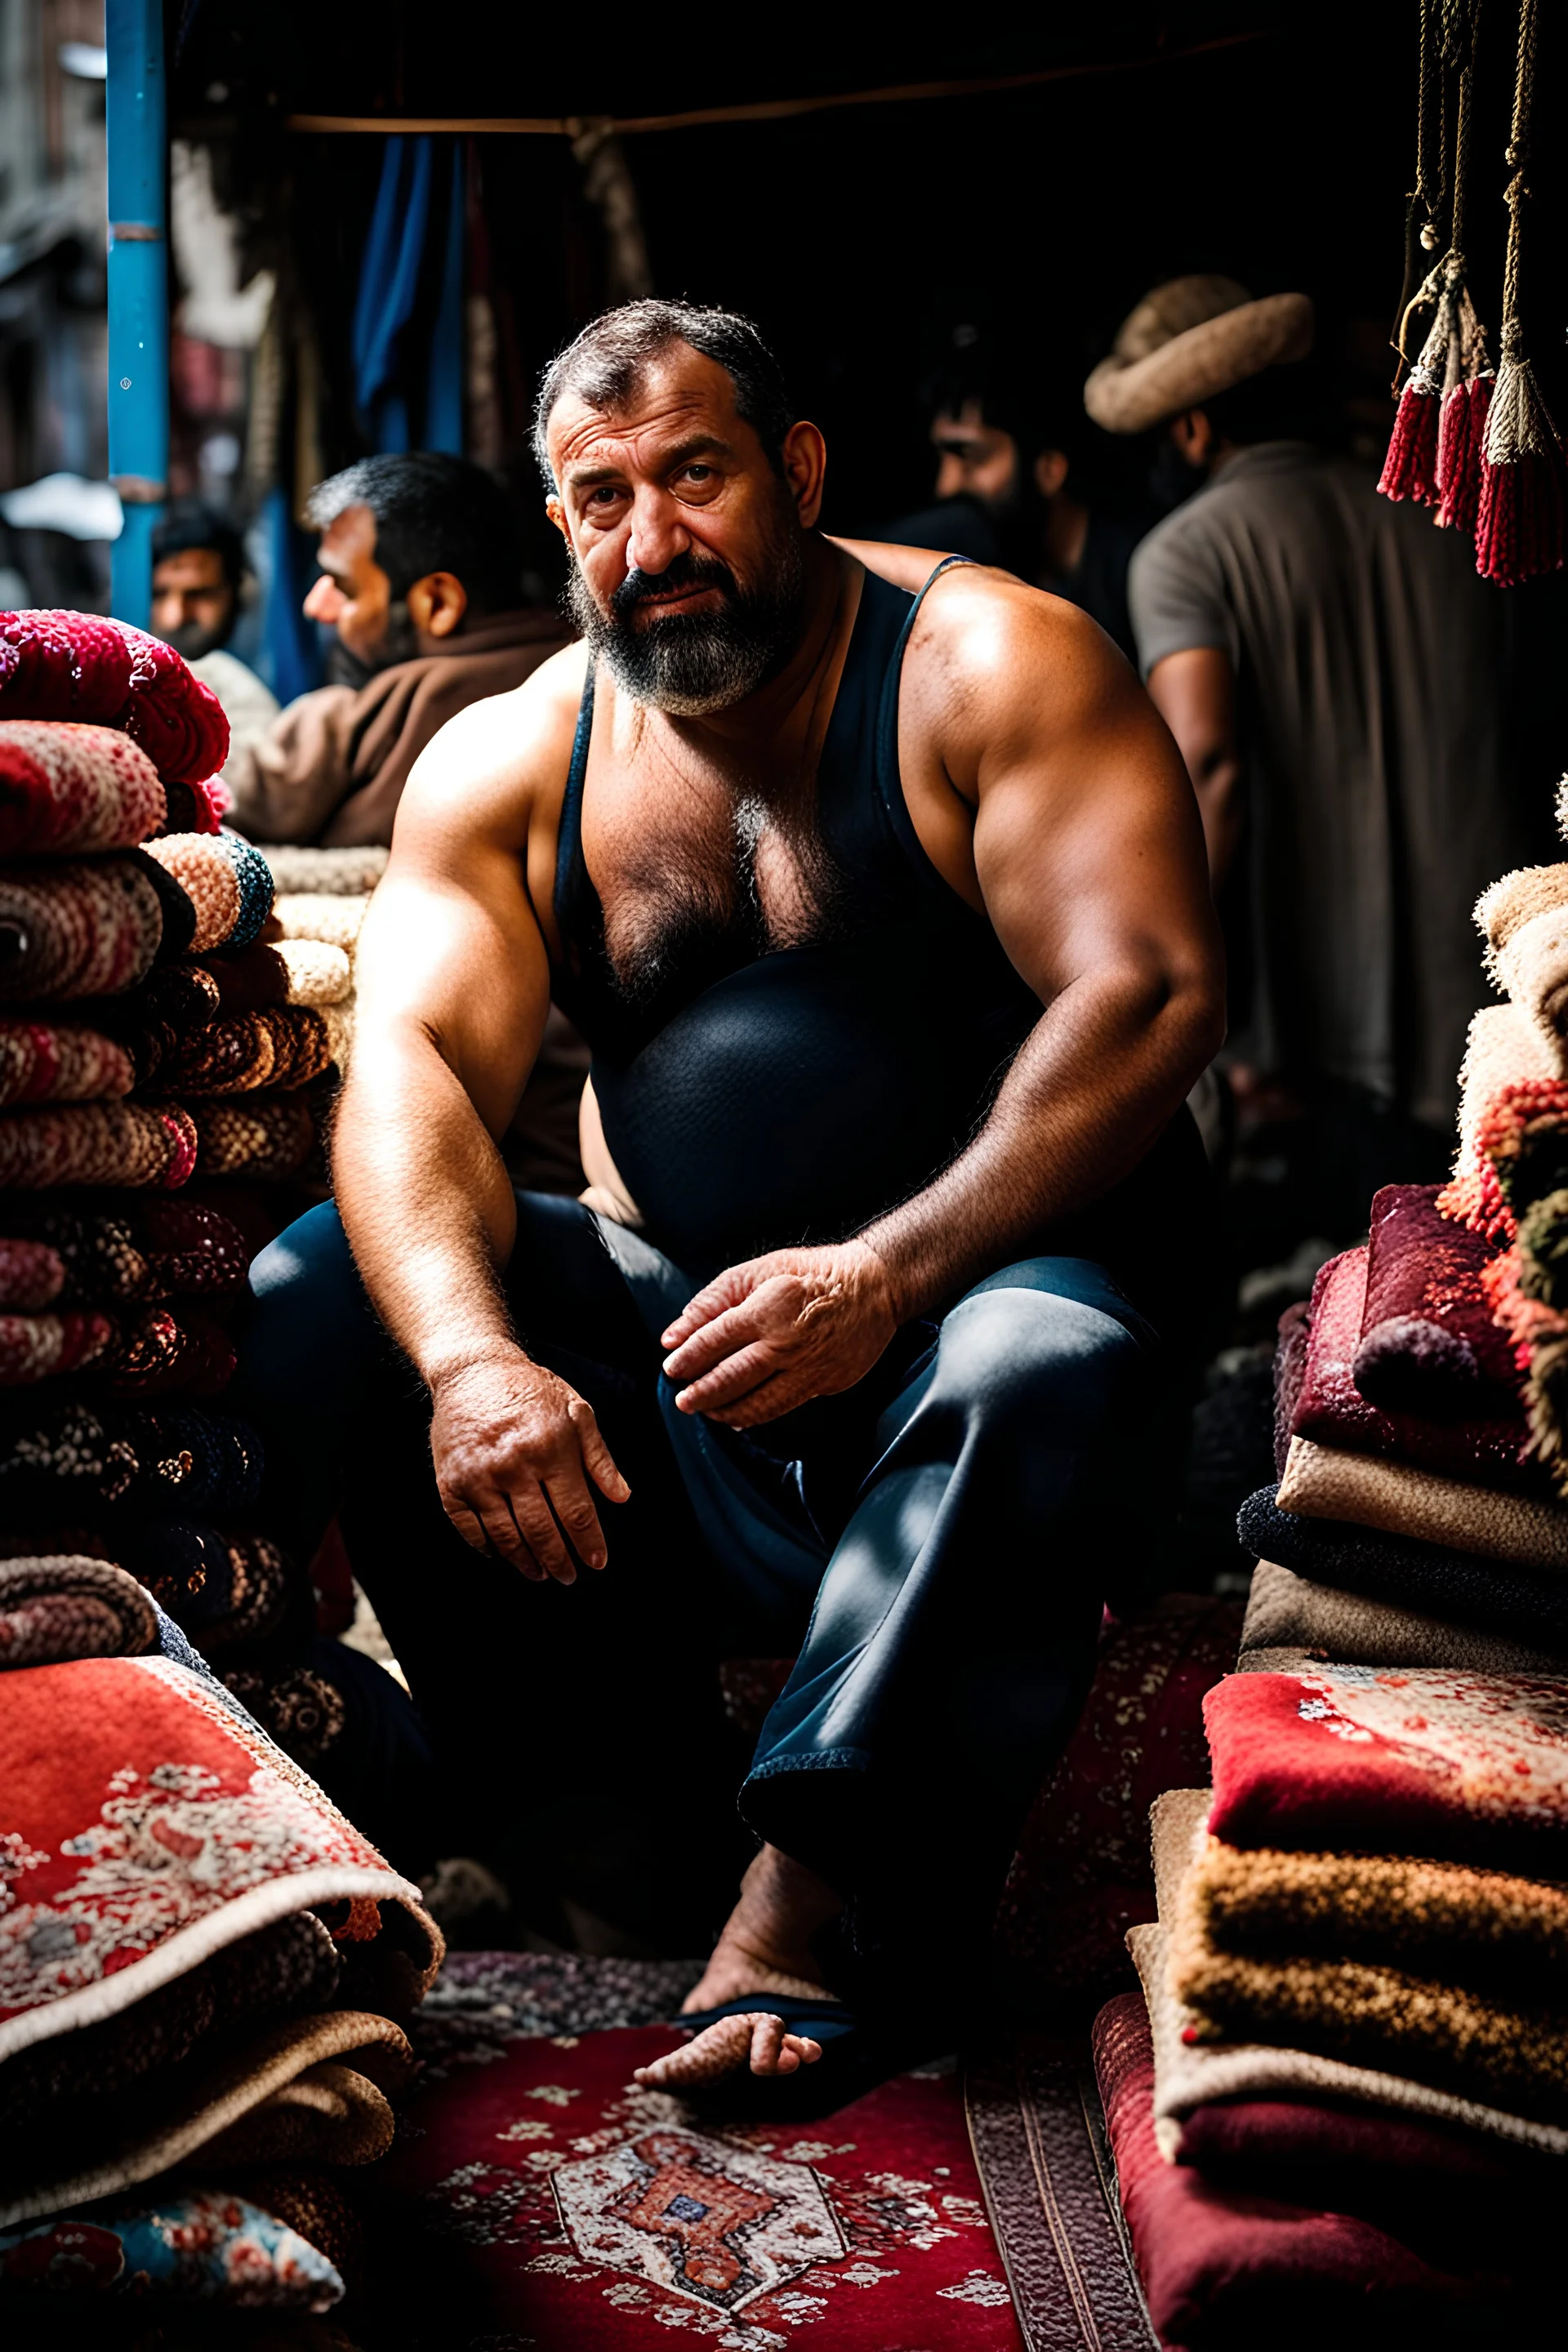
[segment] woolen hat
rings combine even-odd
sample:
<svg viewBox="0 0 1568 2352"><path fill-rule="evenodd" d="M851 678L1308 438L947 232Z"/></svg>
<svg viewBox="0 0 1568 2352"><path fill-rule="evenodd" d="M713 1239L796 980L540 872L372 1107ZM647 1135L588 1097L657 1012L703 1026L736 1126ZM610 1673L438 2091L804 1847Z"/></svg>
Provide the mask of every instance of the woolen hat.
<svg viewBox="0 0 1568 2352"><path fill-rule="evenodd" d="M1147 295L1122 323L1110 354L1091 372L1084 389L1085 409L1095 423L1110 433L1134 435L1210 399L1267 369L1303 358L1312 345L1315 315L1309 297L1291 292L1254 299L1238 282L1217 275L1190 275L1165 282Z"/></svg>

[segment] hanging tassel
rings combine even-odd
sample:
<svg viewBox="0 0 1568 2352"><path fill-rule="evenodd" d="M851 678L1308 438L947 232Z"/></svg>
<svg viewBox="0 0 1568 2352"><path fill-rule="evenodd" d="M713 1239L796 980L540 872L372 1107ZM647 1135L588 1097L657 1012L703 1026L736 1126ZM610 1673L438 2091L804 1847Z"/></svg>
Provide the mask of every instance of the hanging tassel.
<svg viewBox="0 0 1568 2352"><path fill-rule="evenodd" d="M1437 523L1474 538L1481 490L1482 453L1494 378L1486 350L1485 336L1468 293L1461 288L1441 406L1436 475L1438 496Z"/></svg>
<svg viewBox="0 0 1568 2352"><path fill-rule="evenodd" d="M1568 464L1528 358L1523 355L1520 321L1513 318L1504 321L1501 361L1488 413L1477 528L1477 567L1481 575L1503 586L1514 585L1562 567L1564 558L1564 524L1568 503Z"/></svg>
<svg viewBox="0 0 1568 2352"><path fill-rule="evenodd" d="M1477 569L1500 585L1514 585L1561 567L1564 559L1564 520L1568 501L1568 469L1561 442L1525 351L1520 300L1523 208L1530 193L1528 179L1539 0L1520 0L1519 44L1508 163L1512 174L1504 196L1510 214L1505 268L1500 362L1488 413L1477 527Z"/></svg>
<svg viewBox="0 0 1568 2352"><path fill-rule="evenodd" d="M1437 310L1433 325L1401 392L1390 444L1376 488L1394 501L1407 499L1435 507L1438 501L1437 461L1441 400L1452 331L1453 303L1449 283L1434 271L1411 305L1413 310L1437 294Z"/></svg>

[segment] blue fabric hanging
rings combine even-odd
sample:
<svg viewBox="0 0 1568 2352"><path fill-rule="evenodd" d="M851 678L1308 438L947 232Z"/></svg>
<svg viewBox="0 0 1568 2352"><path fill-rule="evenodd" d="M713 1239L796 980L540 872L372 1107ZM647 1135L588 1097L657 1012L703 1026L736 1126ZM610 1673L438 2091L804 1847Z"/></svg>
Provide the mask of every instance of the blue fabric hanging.
<svg viewBox="0 0 1568 2352"><path fill-rule="evenodd" d="M301 604L314 572L314 543L294 524L286 490L279 485L268 493L264 510L268 571L259 669L280 703L286 705L322 683L322 661L318 630L302 614Z"/></svg>
<svg viewBox="0 0 1568 2352"><path fill-rule="evenodd" d="M423 446L428 449L462 456L464 437L464 351L465 175L462 142L454 140L449 202L443 254L439 299L433 332L427 383Z"/></svg>
<svg viewBox="0 0 1568 2352"><path fill-rule="evenodd" d="M391 134L386 140L380 182L360 273L353 331L356 404L366 429L379 451L402 451L410 446L406 401L395 383L399 340L415 307L428 218L432 169L432 141L428 135Z"/></svg>

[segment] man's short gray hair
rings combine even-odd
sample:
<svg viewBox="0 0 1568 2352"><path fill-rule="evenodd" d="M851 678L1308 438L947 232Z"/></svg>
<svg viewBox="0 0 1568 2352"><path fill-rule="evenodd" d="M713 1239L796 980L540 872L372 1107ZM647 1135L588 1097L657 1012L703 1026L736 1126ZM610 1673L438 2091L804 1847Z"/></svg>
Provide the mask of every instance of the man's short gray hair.
<svg viewBox="0 0 1568 2352"><path fill-rule="evenodd" d="M534 412L533 447L547 487L557 488L548 453L547 426L553 406L569 392L602 411L621 407L633 394L647 364L675 343L683 342L725 369L734 385L736 413L753 427L776 472L783 472L782 443L797 416L778 362L752 321L731 310L679 300L646 299L603 312L552 361L542 380Z"/></svg>

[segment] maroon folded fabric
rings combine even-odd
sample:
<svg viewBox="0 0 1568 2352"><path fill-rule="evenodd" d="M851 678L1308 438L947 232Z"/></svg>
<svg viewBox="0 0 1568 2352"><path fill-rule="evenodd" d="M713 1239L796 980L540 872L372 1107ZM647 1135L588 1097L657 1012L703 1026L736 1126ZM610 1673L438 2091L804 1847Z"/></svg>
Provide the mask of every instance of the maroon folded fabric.
<svg viewBox="0 0 1568 2352"><path fill-rule="evenodd" d="M1321 1268L1315 1282L1300 1391L1291 1422L1292 1433L1327 1446L1402 1461L1469 1484L1533 1492L1551 1492L1550 1475L1530 1456L1531 1433L1522 1401L1517 1394L1499 1388L1483 1392L1496 1409L1488 1418L1430 1420L1407 1412L1384 1412L1368 1402L1352 1377L1352 1365L1361 1341L1369 1257L1365 1248L1344 1253Z"/></svg>
<svg viewBox="0 0 1568 2352"><path fill-rule="evenodd" d="M118 730L59 722L0 720L0 856L78 854L131 847L162 828L167 819L168 795L146 753Z"/></svg>
<svg viewBox="0 0 1568 2352"><path fill-rule="evenodd" d="M1300 1397L1310 1336L1310 1311L1309 1300L1295 1301L1279 1318L1274 1372L1273 1451L1277 1476L1283 1477L1295 1413Z"/></svg>
<svg viewBox="0 0 1568 2352"><path fill-rule="evenodd" d="M1409 1184L1384 1187L1373 1200L1363 1332L1352 1360L1354 1383L1372 1403L1390 1412L1410 1412L1433 1417L1487 1416L1500 1410L1492 1391L1517 1396L1519 1385L1510 1342L1492 1316L1481 1285L1481 1270L1496 1251L1483 1235L1442 1215L1436 1207L1439 1187Z"/></svg>
<svg viewBox="0 0 1568 2352"><path fill-rule="evenodd" d="M1234 1846L1407 1855L1466 1862L1544 1879L1568 1876L1568 1681L1518 1675L1491 1675L1448 1669L1322 1665L1299 1672L1233 1674L1208 1692L1203 1704L1215 1782L1210 1834Z"/></svg>
<svg viewBox="0 0 1568 2352"><path fill-rule="evenodd" d="M216 694L195 678L175 649L126 624L101 615L62 610L0 612L0 719L74 720L119 727L139 743L164 780L200 783L221 771L228 751L228 723Z"/></svg>
<svg viewBox="0 0 1568 2352"><path fill-rule="evenodd" d="M1500 2242L1496 2231L1473 2228L1447 2243L1416 2249L1369 2220L1216 2185L1189 2166L1165 2164L1153 2129L1153 2055L1147 2013L1141 1995L1124 1993L1101 2010L1093 2029L1094 2058L1121 2202L1154 2328L1167 2352L1207 2352L1319 2340L1343 2343L1417 2343L1423 2315L1453 2321L1452 2305L1529 2306L1539 2289L1527 2264L1531 2248L1521 2229Z"/></svg>
<svg viewBox="0 0 1568 2352"><path fill-rule="evenodd" d="M1183 2118L1177 2161L1223 2184L1264 2190L1310 2205L1331 2205L1373 2216L1401 2210L1415 2214L1440 2204L1446 2228L1473 2221L1483 2200L1489 2214L1502 2219L1518 2198L1561 2198L1561 2161L1453 2125L1412 2115L1279 2098L1219 2102L1193 2110Z"/></svg>

